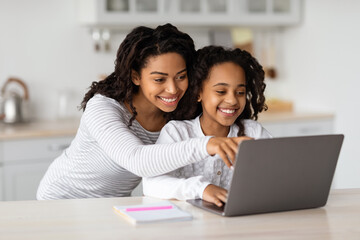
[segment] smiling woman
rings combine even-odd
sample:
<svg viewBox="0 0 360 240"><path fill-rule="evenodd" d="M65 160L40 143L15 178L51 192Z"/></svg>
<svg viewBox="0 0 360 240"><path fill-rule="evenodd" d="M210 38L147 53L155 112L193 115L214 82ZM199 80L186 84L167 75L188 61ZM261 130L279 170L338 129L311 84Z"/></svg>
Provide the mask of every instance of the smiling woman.
<svg viewBox="0 0 360 240"><path fill-rule="evenodd" d="M188 85L188 81L186 65L183 57L177 53L166 53L159 56L149 58L147 65L142 69L140 74L134 71L132 73L132 80L135 85L139 87L139 92L133 96L133 103L136 107L138 113L136 119L147 131L159 131L166 122L162 115L165 113L173 112L184 95Z"/></svg>
<svg viewBox="0 0 360 240"><path fill-rule="evenodd" d="M185 119L190 117L188 86L193 88L192 75L192 68L195 52L193 40L189 36L170 24L166 24L153 29L145 27L137 27L128 34L118 49L114 72L102 81L93 82L82 103L83 114L77 134L69 147L52 163L40 184L37 195L37 199L50 199L129 196L134 188L140 183L141 177L160 175L191 163L199 161L210 155L219 154L230 168L229 159L234 159L239 138L217 138L205 137L190 139L186 141L172 144L161 144L153 145L158 138L160 129L171 119Z"/></svg>

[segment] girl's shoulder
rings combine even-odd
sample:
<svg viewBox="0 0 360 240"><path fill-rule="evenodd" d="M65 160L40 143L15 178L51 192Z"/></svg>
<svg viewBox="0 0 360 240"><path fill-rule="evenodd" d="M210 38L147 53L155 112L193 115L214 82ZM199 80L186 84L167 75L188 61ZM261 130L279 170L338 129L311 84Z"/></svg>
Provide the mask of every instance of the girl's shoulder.
<svg viewBox="0 0 360 240"><path fill-rule="evenodd" d="M242 120L245 127L246 129L246 127L249 128L258 128L263 126L258 122L254 120L250 119L244 119Z"/></svg>
<svg viewBox="0 0 360 240"><path fill-rule="evenodd" d="M196 119L188 120L172 120L167 123L160 132L165 132L169 135L178 136L179 139L184 140L190 138L199 137L203 136L201 134L201 128L199 128L199 121L197 117Z"/></svg>
<svg viewBox="0 0 360 240"><path fill-rule="evenodd" d="M270 133L258 122L254 120L248 119L244 119L243 122L245 128L245 132L246 136L252 137L256 139L259 138L270 138L272 137Z"/></svg>
<svg viewBox="0 0 360 240"><path fill-rule="evenodd" d="M192 128L196 127L196 119L193 119L189 120L172 120L168 122L165 126L166 128L187 130L194 129Z"/></svg>

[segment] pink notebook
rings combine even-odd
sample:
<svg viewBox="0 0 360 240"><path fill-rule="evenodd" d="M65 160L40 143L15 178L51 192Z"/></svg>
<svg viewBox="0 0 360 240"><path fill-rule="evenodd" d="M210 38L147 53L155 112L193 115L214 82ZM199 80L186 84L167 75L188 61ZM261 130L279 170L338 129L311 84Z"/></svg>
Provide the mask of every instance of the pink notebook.
<svg viewBox="0 0 360 240"><path fill-rule="evenodd" d="M113 206L114 210L126 219L126 220L135 225L137 224L158 222L169 221L167 222L174 221L179 221L192 220L192 215L187 212L182 210L174 204L169 201L160 201L160 202L149 204L135 205L117 206Z"/></svg>

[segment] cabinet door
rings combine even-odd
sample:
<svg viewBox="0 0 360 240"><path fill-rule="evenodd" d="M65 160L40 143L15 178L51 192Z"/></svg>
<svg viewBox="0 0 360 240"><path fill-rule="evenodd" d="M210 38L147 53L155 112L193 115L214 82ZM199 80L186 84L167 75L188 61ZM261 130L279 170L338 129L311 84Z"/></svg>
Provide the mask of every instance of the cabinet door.
<svg viewBox="0 0 360 240"><path fill-rule="evenodd" d="M37 189L42 178L51 162L52 161L46 162L38 162L32 163L16 164L8 166L4 166L4 193L3 200L7 201L22 200L36 200L36 195Z"/></svg>
<svg viewBox="0 0 360 240"><path fill-rule="evenodd" d="M4 186L4 182L3 178L4 180L3 173L3 167L0 162L0 200L1 202L4 198L3 195L4 197L3 191L4 187L3 184Z"/></svg>
<svg viewBox="0 0 360 240"><path fill-rule="evenodd" d="M242 25L279 26L292 25L300 22L301 0L79 0L79 18L81 23L88 26L101 28L106 27L121 27L129 28L140 25L157 25L169 22L179 26L204 26L208 27L217 26L235 26Z"/></svg>
<svg viewBox="0 0 360 240"><path fill-rule="evenodd" d="M246 0L241 2L239 7L243 10L244 18L251 23L255 25L289 25L298 23L300 21L300 17L301 1L297 0Z"/></svg>
<svg viewBox="0 0 360 240"><path fill-rule="evenodd" d="M2 176L1 180L2 186L3 200L11 201L18 200L35 200L38 186L48 167L56 157L58 157L70 144L74 136L69 137L38 138L26 139L21 139L5 141L1 142L3 159L1 159L2 169Z"/></svg>

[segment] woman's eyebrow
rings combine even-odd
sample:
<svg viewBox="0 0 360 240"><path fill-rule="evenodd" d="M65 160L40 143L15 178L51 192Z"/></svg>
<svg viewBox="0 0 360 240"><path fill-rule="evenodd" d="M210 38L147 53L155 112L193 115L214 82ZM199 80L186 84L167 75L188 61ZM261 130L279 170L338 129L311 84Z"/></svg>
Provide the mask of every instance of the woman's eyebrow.
<svg viewBox="0 0 360 240"><path fill-rule="evenodd" d="M166 73L155 71L150 73L151 74L157 74L167 76L169 75Z"/></svg>
<svg viewBox="0 0 360 240"><path fill-rule="evenodd" d="M166 73L161 72L157 71L154 71L149 74L157 74L167 76L169 75ZM187 70L186 69L186 68L182 70L175 74L179 74Z"/></svg>
<svg viewBox="0 0 360 240"><path fill-rule="evenodd" d="M177 73L178 74L179 74L186 71L187 69L186 68L182 70Z"/></svg>
<svg viewBox="0 0 360 240"><path fill-rule="evenodd" d="M225 83L218 83L214 85L213 86L213 87L218 86L229 86L229 84ZM246 84L240 84L236 87L246 87Z"/></svg>

